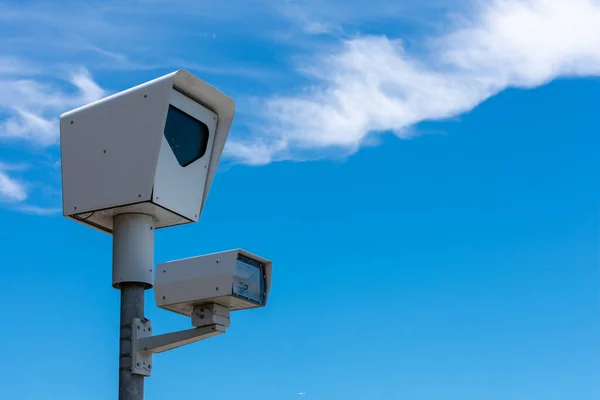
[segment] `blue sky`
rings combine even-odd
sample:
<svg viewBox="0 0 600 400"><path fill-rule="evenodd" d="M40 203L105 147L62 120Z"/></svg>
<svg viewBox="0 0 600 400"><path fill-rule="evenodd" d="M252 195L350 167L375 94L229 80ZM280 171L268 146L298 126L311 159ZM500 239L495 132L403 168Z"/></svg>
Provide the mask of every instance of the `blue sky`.
<svg viewBox="0 0 600 400"><path fill-rule="evenodd" d="M146 381L146 399L186 398L243 399L583 400L600 398L599 183L600 2L595 0L415 1L260 1L221 2L152 0L150 1L0 1L0 240L3 257L0 303L2 353L0 399L106 399L117 394L118 292L111 288L111 237L62 218L57 119L61 112L183 67L235 98L237 113L223 159L199 223L156 232L156 263L240 246L275 262L270 304L264 309L235 313L225 335L154 357L153 376ZM145 307L157 333L189 328L189 320L156 308L149 290ZM254 189L256 194L239 197L240 184Z"/></svg>

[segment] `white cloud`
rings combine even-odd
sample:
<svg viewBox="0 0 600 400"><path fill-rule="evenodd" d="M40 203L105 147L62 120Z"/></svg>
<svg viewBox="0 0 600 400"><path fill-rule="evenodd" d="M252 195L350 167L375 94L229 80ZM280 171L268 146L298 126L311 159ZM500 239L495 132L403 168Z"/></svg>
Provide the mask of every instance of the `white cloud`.
<svg viewBox="0 0 600 400"><path fill-rule="evenodd" d="M309 151L317 154L334 149L340 153L349 154L359 149L372 134L391 131L401 138L407 136L411 127L422 121L448 118L469 111L488 98L509 87L536 87L561 76L600 76L600 0L493 0L479 6L444 34L424 41L418 49L407 50L401 41L379 36L365 36L346 41L333 53L314 59L309 67L302 66L315 80L315 86L305 88L297 95L272 97L266 101L263 127L244 141L228 147L228 155L242 162L254 164L283 159L296 159L297 155Z"/></svg>
<svg viewBox="0 0 600 400"><path fill-rule="evenodd" d="M283 151L288 147L285 138L281 138L278 142L270 141L261 143L260 141L239 140L235 138L229 138L226 144L225 154L232 156L240 163L248 165L262 165L267 164L272 161L272 155L274 151Z"/></svg>
<svg viewBox="0 0 600 400"><path fill-rule="evenodd" d="M448 10L455 11L463 6L464 0L430 0L406 1L372 0L330 0L326 1L318 0L284 0L270 4L284 16L296 24L307 34L322 34L326 33L341 34L347 29L353 30L365 23L371 23L379 25L390 21L421 24L432 20L431 15L437 15Z"/></svg>
<svg viewBox="0 0 600 400"><path fill-rule="evenodd" d="M294 2L284 1L280 6L280 12L286 17L297 23L305 33L313 35L326 34L330 33L339 29L339 25L323 22L322 17L315 16L312 6L310 12L306 9L306 4L302 5Z"/></svg>
<svg viewBox="0 0 600 400"><path fill-rule="evenodd" d="M4 121L0 125L0 137L9 138L15 138L30 139L40 144L45 145L55 144L57 141L58 124L56 120L50 120L28 111L17 108L13 109L14 115Z"/></svg>
<svg viewBox="0 0 600 400"><path fill-rule="evenodd" d="M24 184L16 179L12 178L4 171L0 169L0 200L10 202L21 202L27 199L28 195Z"/></svg>
<svg viewBox="0 0 600 400"><path fill-rule="evenodd" d="M5 75L18 75L33 74L39 72L39 70L25 64L20 60L16 58L12 57L4 56L0 56L0 76Z"/></svg>
<svg viewBox="0 0 600 400"><path fill-rule="evenodd" d="M29 63L16 59L0 58L0 146L5 147L26 142L45 147L57 145L59 137L59 115L67 110L98 99L105 95L105 91L95 83L87 70L77 69L66 77L63 82L69 85L60 84L35 72L32 68L26 68ZM27 205L23 203L35 194L34 185L31 184L30 175L23 174L18 180L8 173L12 171L32 172L31 163L36 164L35 159L39 159L39 169L43 170L48 161L43 154L37 151L25 164L8 164L0 161L0 201L11 204L12 209L25 213L40 215L49 215L57 213L57 209ZM28 78L23 78L20 73L19 66L24 66L23 72L27 71Z"/></svg>
<svg viewBox="0 0 600 400"><path fill-rule="evenodd" d="M86 69L83 68L72 74L70 82L79 89L79 96L72 99L80 105L89 103L104 97L106 93L93 79L90 74Z"/></svg>
<svg viewBox="0 0 600 400"><path fill-rule="evenodd" d="M43 146L53 145L57 143L59 134L58 123L58 117L60 113L103 97L106 93L93 79L86 69L79 69L71 73L67 80L76 90L75 92L66 90L49 82L31 78L24 79L7 76L0 79L0 110L8 115L0 122L0 139L21 139L28 140Z"/></svg>
<svg viewBox="0 0 600 400"><path fill-rule="evenodd" d="M53 208L43 207L28 205L24 205L16 208L17 211L27 214L37 215L44 216L50 216L60 214L63 210L60 208Z"/></svg>
<svg viewBox="0 0 600 400"><path fill-rule="evenodd" d="M29 169L31 166L28 164L23 163L15 164L11 164L0 161L0 171L5 171L3 172L12 171L23 171Z"/></svg>

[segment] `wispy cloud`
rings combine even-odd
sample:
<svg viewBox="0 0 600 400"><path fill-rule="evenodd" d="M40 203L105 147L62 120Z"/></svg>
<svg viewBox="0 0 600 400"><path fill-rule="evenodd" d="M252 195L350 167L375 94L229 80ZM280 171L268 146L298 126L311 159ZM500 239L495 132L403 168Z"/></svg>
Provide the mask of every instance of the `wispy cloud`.
<svg viewBox="0 0 600 400"><path fill-rule="evenodd" d="M106 91L95 82L87 69L82 68L71 75L70 81L79 91L77 95L73 100L81 104L85 104L100 99L106 95Z"/></svg>
<svg viewBox="0 0 600 400"><path fill-rule="evenodd" d="M49 157L42 149L51 148L59 142L59 116L62 112L98 99L106 95L106 91L97 84L85 68L71 68L62 81L42 74L34 68L27 67L34 64L13 57L9 62L0 63L5 66L0 72L0 147L20 149L18 153L23 154L23 144L33 145L36 150L30 153L25 162L8 162L0 159L0 201L9 205L11 209L24 213L40 215L50 215L57 212L55 207L33 206L24 202L36 199L36 193L41 195L41 200L51 198L53 203L55 195L34 182L42 176L52 181L57 169L49 169L47 164L55 157ZM55 75L63 74L61 70L56 70ZM16 157L11 153L11 160Z"/></svg>
<svg viewBox="0 0 600 400"><path fill-rule="evenodd" d="M101 98L107 93L96 84L86 69L78 68L68 76L68 83L75 88L75 92L63 89L60 85L54 85L34 78L22 79L8 76L0 79L0 110L7 114L4 120L0 122L0 139L14 139L27 140L43 146L56 144L58 140L58 115L69 108L76 107Z"/></svg>
<svg viewBox="0 0 600 400"><path fill-rule="evenodd" d="M11 164L0 161L0 171L8 172L13 171L24 171L30 169L31 167L30 165L25 163Z"/></svg>
<svg viewBox="0 0 600 400"><path fill-rule="evenodd" d="M406 47L402 41L384 36L364 36L345 41L329 54L322 54L299 68L309 73L315 85L303 88L293 95L276 95L265 101L262 128L243 140L234 138L227 148L229 156L242 163L262 164L277 160L303 158L307 154L322 154L334 150L338 154L353 154L375 133L392 132L399 137L406 137L414 125L423 121L450 118L470 110L488 98L509 87L536 87L559 77L600 75L600 0L495 0L481 3L461 18L453 20L453 27L443 34L425 40L417 46Z"/></svg>
<svg viewBox="0 0 600 400"><path fill-rule="evenodd" d="M58 215L62 212L62 208L53 208L36 206L28 205L21 205L14 208L18 211L27 214L45 216L49 216Z"/></svg>
<svg viewBox="0 0 600 400"><path fill-rule="evenodd" d="M407 17L449 9L447 0L408 2L370 1L368 7L360 0L323 2L315 0L271 2L241 1L235 12L227 12L219 2L205 8L195 1L111 1L63 5L35 1L24 6L0 5L1 32L6 38L0 45L0 142L16 146L25 143L56 149L59 135L58 114L108 94L87 69L71 65L85 65L116 70L187 67L203 76L212 76L237 91L238 116L226 148L227 157L237 163L260 165L279 160L310 160L323 157L344 157L376 142L379 135L391 132L401 138L412 137L419 122L454 117L470 110L482 102L509 87L535 87L562 76L600 76L600 0L513 0L463 1L458 9L464 13L442 22L438 13L433 36L407 42L405 35L382 34L384 27L369 31L360 24L387 26L406 22ZM247 34L265 39L268 35L260 27L268 24L276 35L289 29L294 32L277 43L286 60L296 48L298 87L285 86L269 68L263 69L261 63L223 62L253 51L227 54L226 50ZM0 167L3 201L28 201L32 195L24 172ZM55 16L69 9L73 17L67 31ZM286 61L277 60L277 73L289 76ZM204 57L187 58L191 54L211 54L210 64L203 64ZM191 29L199 19L210 22L199 31ZM251 78L253 83L230 80L230 76ZM233 28L225 32L214 28L225 25ZM298 35L304 35L306 40L299 46ZM28 206L28 212L45 212ZM194 47L176 45L180 43L194 43ZM103 62L91 62L99 57Z"/></svg>
<svg viewBox="0 0 600 400"><path fill-rule="evenodd" d="M246 37L250 33L263 31L255 28L265 24L269 0L241 0L233 8L225 3L188 0L173 1L122 0L93 0L85 2L67 1L61 2L35 0L21 4L0 4L0 35L4 38L0 45L0 53L43 59L46 64L86 64L96 70L121 71L160 69L176 69L191 63L205 74L239 76L255 80L265 78L258 69L267 70L267 66L247 65L239 60L232 60L227 53L231 46L224 44L217 46L213 44L218 36L217 31L227 25L227 32L244 27ZM63 23L65 14L70 16L68 26ZM197 58L196 54L210 54L210 57ZM0 58L0 72L3 66Z"/></svg>
<svg viewBox="0 0 600 400"><path fill-rule="evenodd" d="M275 3L275 7L280 13L298 26L306 33L316 35L325 34L346 35L352 33L360 32L362 27L371 23L384 26L391 21L395 24L427 25L429 21L435 20L439 22L439 18L432 18L432 15L439 15L450 10L455 11L461 9L468 4L470 0L429 0L407 1L372 0L330 0L326 2L319 0L285 0Z"/></svg>
<svg viewBox="0 0 600 400"><path fill-rule="evenodd" d="M30 75L39 73L40 69L27 65L17 58L12 56L0 56L0 76L6 75L15 76L19 76Z"/></svg>
<svg viewBox="0 0 600 400"><path fill-rule="evenodd" d="M25 184L16 179L10 177L6 171L0 169L0 201L11 202L21 202L27 199L28 195L26 189Z"/></svg>

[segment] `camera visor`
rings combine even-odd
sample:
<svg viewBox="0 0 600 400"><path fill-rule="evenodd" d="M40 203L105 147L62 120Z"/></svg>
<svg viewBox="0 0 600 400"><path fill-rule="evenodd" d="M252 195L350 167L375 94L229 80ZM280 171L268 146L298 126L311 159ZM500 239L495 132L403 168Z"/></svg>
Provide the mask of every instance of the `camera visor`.
<svg viewBox="0 0 600 400"><path fill-rule="evenodd" d="M264 303L264 279L263 266L261 263L246 257L239 255L235 267L233 275L233 294L238 297L256 304L261 305Z"/></svg>
<svg viewBox="0 0 600 400"><path fill-rule="evenodd" d="M168 111L164 133L165 137L177 160L183 168L201 158L205 154L207 147L209 135L209 131L207 125L185 113L174 106L170 105Z"/></svg>

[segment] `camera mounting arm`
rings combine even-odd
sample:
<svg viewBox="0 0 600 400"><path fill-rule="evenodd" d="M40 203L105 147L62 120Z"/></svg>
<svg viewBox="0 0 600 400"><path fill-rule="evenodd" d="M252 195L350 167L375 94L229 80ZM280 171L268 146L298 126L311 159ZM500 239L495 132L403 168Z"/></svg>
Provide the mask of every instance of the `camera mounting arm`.
<svg viewBox="0 0 600 400"><path fill-rule="evenodd" d="M158 335L152 336L152 330L151 321L147 319L134 318L132 322L131 332L132 332L131 370L133 374L145 376L150 376L152 368L152 354L163 352L225 333L226 326L218 324L213 324L191 329Z"/></svg>

